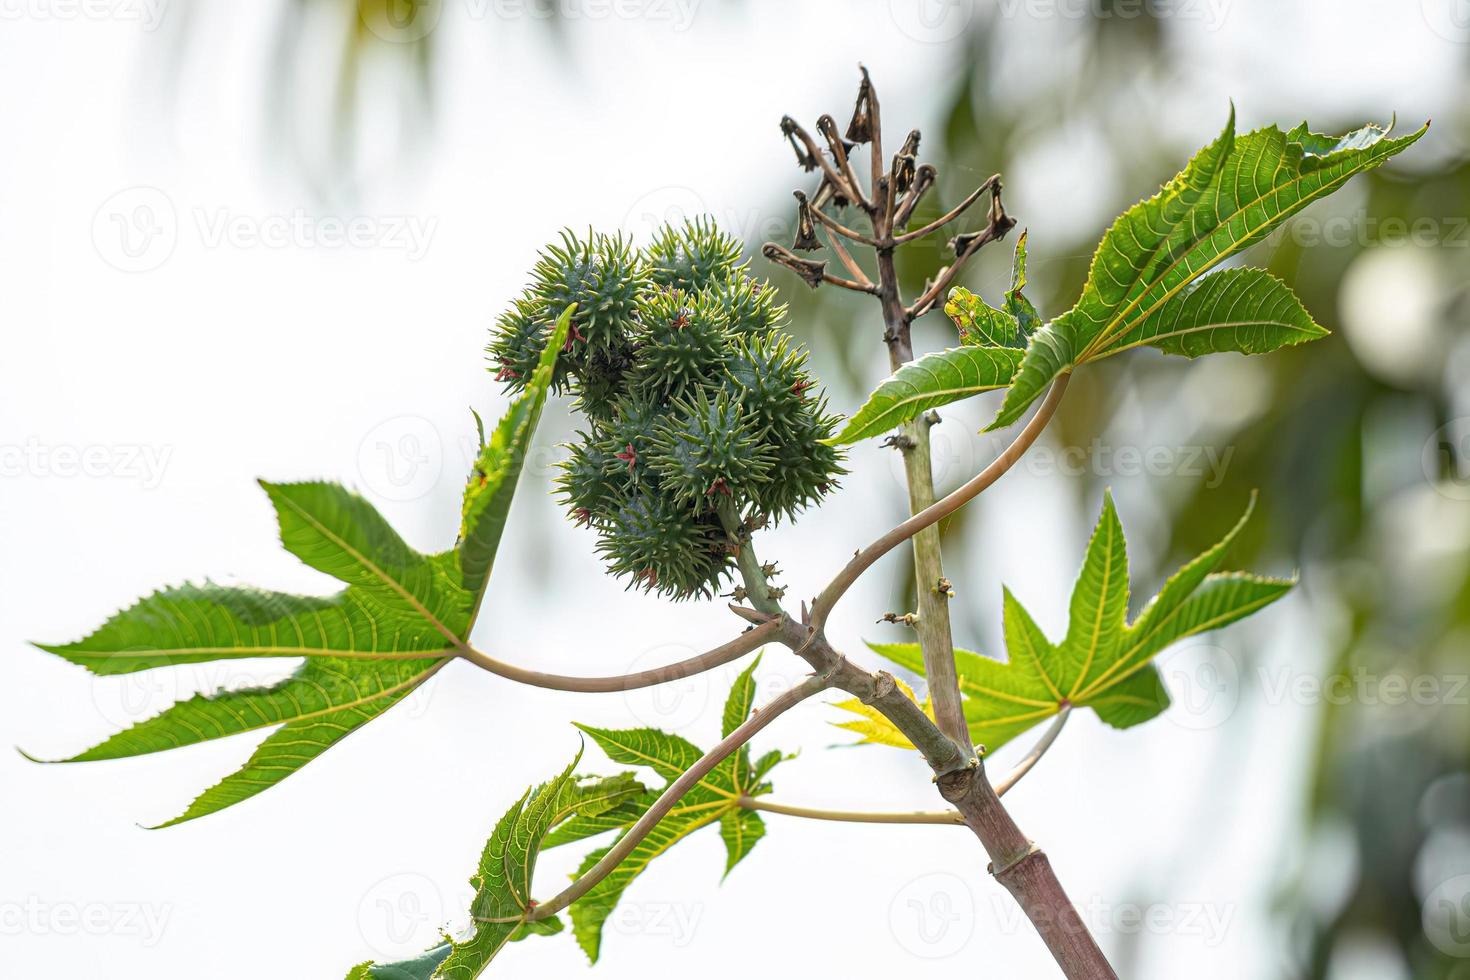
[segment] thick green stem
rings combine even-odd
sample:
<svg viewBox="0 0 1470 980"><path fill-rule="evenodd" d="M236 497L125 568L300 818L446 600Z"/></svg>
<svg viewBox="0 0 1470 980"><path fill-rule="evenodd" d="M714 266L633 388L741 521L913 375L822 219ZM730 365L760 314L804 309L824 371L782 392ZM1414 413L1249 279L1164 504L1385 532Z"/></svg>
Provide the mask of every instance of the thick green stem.
<svg viewBox="0 0 1470 980"><path fill-rule="evenodd" d="M918 614L916 629L924 660L926 679L938 728L968 751L972 746L962 706L955 663L947 588L944 581L939 528L936 524L919 531L912 539ZM935 503L929 422L920 417L905 424L900 445L903 453L911 514L919 514ZM892 249L878 250L879 295L882 302L891 366L894 370L913 358L909 318L899 296Z"/></svg>

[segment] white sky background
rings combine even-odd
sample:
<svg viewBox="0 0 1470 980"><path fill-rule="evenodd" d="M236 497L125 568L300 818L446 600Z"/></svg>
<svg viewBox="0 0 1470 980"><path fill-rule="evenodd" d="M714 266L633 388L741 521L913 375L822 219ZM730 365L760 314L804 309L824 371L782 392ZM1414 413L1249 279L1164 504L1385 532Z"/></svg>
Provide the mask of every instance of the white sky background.
<svg viewBox="0 0 1470 980"><path fill-rule="evenodd" d="M564 225L647 231L646 216L700 203L754 239L796 174L775 122L849 110L858 60L874 71L891 135L932 123L959 49L946 43L967 3L918 19L913 3L695 3L653 18L569 18L561 47L527 17L472 20L470 0L448 4L435 138L399 173L378 138L354 203L321 203L273 163L261 129L271 17L253 4L200 3L199 37L178 75L172 110L155 96L171 35L116 17L68 18L69 0L0 0L0 319L6 340L0 394L0 741L47 757L69 754L192 691L278 672L239 664L103 681L25 644L72 639L155 586L194 579L323 592L332 585L282 551L256 479L338 478L369 495L412 544L429 551L452 544L475 407L490 420L505 405L480 356L490 321L520 287L537 247ZM724 677L621 698L530 691L459 665L267 794L192 824L148 833L250 754L251 735L137 760L45 768L0 751L0 977L336 978L357 960L415 953L464 920L467 879L491 824L524 787L558 770L578 747L569 719L616 727L667 724L708 745L717 733ZM1128 944L1125 902L1154 906L1131 977L1238 977L1280 972L1279 938L1270 921L1271 869L1294 838L1307 709L1263 704L1248 683L1241 699L1118 734L1084 715L1009 802L1111 950ZM723 850L713 829L702 832L638 880L609 928L597 974L610 980L683 972L701 976L1052 975L1045 951L984 872L983 853L964 830L823 825L770 817L768 836L720 888ZM1139 105L1138 123L1206 142L1233 96L1246 125L1381 106L1407 123L1455 116L1466 35L1449 3L1201 1L1180 28L1198 74ZM559 672L605 674L674 660L722 641L737 627L719 604L677 605L622 592L543 491L569 421L563 402L550 408L475 641L500 658ZM927 809L938 802L918 759L890 750L825 751L845 739L815 705L778 722L758 743L804 751L774 774L779 799L815 804ZM867 448L853 454L860 473L830 508L764 542L795 595L811 595L851 549L899 516L901 488L887 457ZM1079 524L997 561L949 560L968 600L992 601L1002 576L1055 633L1086 532ZM1006 2L1018 66L1042 84L1077 58L1067 4ZM1008 181L1034 235L1077 216L1047 198L1045 181L1086 172L1088 157L1051 155ZM491 975L580 977L583 955L568 936L511 947ZM1020 470L993 493L1018 526L1044 524L1067 490ZM295 217L366 219L367 246L325 247L294 232L272 245L251 236ZM888 594L872 585L853 592L834 624L835 639L855 652ZM1309 666L1322 651L1283 614L1280 657ZM963 427L983 414L974 405L956 413L954 458L984 465ZM772 649L761 671L768 692L797 675L792 657ZM129 256L115 220L166 232ZM571 850L542 860L543 893L577 861ZM1119 493L1124 520L1147 521L1147 495ZM85 451L91 474L77 474L65 450ZM974 551L994 554L1004 534L992 529ZM1217 787L1249 774L1247 798ZM1449 124L1423 145L1453 146ZM1175 656L1207 664L1209 647Z"/></svg>

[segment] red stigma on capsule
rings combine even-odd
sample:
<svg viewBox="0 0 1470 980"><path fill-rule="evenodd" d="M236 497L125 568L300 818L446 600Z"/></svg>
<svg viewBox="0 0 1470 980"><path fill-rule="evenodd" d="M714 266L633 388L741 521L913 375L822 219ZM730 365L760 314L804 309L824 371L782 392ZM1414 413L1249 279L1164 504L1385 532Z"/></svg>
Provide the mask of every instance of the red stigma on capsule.
<svg viewBox="0 0 1470 980"><path fill-rule="evenodd" d="M569 329L566 341L562 351L569 353L572 349L574 341L587 342L585 337L580 331L576 323L574 322L569 324Z"/></svg>
<svg viewBox="0 0 1470 980"><path fill-rule="evenodd" d="M623 461L627 463L629 475L633 474L637 459L637 453L631 443L628 443L624 452L615 454L615 458Z"/></svg>
<svg viewBox="0 0 1470 980"><path fill-rule="evenodd" d="M517 379L521 376L508 361L503 361L501 367L496 376L496 381L503 382L512 379Z"/></svg>
<svg viewBox="0 0 1470 980"><path fill-rule="evenodd" d="M706 496L711 496L717 493L721 493L727 496L731 496L731 491L726 481L722 478L716 478L710 485L706 492Z"/></svg>
<svg viewBox="0 0 1470 980"><path fill-rule="evenodd" d="M575 523L579 526L583 526L589 524L592 516L589 508L578 508L573 512L575 519Z"/></svg>
<svg viewBox="0 0 1470 980"><path fill-rule="evenodd" d="M650 590L657 586L658 578L656 570L652 567L648 567L639 572L636 577L646 583L646 588Z"/></svg>
<svg viewBox="0 0 1470 980"><path fill-rule="evenodd" d="M803 378L794 383L791 387L792 392L797 395L804 397L806 390L814 386L815 382L809 379Z"/></svg>
<svg viewBox="0 0 1470 980"><path fill-rule="evenodd" d="M687 327L690 321L689 311L686 309L681 309L675 318L671 323L671 327L675 329L682 329Z"/></svg>

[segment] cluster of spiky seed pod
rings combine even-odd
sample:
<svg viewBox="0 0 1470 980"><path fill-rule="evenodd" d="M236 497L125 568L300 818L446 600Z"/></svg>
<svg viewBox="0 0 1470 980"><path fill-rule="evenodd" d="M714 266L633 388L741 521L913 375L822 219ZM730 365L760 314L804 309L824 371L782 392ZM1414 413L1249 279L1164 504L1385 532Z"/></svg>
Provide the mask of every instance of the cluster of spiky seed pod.
<svg viewBox="0 0 1470 980"><path fill-rule="evenodd" d="M542 253L525 292L500 319L488 349L497 377L515 391L530 376L557 316L571 303L578 304L553 383L558 391L571 392L588 425L578 433L556 483L575 522L594 528L610 571L635 585L680 599L717 593L734 566L734 556L752 525L794 515L829 492L842 472L840 451L825 442L837 427L806 368L805 357L780 328L785 312L773 287L750 276L738 242L704 219L662 229L645 249L636 250L622 236L565 233Z"/></svg>

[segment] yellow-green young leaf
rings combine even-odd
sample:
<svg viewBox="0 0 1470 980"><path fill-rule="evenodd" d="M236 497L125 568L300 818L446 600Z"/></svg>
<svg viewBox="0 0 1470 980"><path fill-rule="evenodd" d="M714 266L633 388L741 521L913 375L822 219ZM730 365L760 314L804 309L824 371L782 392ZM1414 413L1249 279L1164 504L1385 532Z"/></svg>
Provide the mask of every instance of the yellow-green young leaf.
<svg viewBox="0 0 1470 980"><path fill-rule="evenodd" d="M1354 175L1378 166L1419 139L1426 129L1395 139L1371 125L1337 139L1308 132L1305 124L1287 133L1273 127L1236 137L1233 111L1224 132L1157 194L1126 211L1105 234L1095 254L1081 296L1074 307L1036 333L993 428L1014 423L1057 376L1084 363L1151 340L1157 334L1157 346L1177 354L1229 349L1254 354L1319 336L1292 310L1284 327L1271 322L1272 311L1286 303L1276 288L1261 285L1262 280L1232 277L1214 285L1220 292L1191 299L1184 295L1190 284L1236 253L1257 242L1301 208L1338 190ZM1163 336L1165 324L1191 323L1189 341ZM1242 330L1232 327L1236 315L1257 325ZM1211 326L1209 316L1227 317Z"/></svg>
<svg viewBox="0 0 1470 980"><path fill-rule="evenodd" d="M721 731L722 738L731 735L749 716L754 705L756 690L754 675L762 657L758 654L751 662L746 669L739 674L731 689L723 709Z"/></svg>
<svg viewBox="0 0 1470 980"><path fill-rule="evenodd" d="M1019 349L998 347L962 347L928 354L904 365L875 389L866 402L831 442L835 445L846 445L887 432L931 409L1009 385L1024 355Z"/></svg>
<svg viewBox="0 0 1470 980"><path fill-rule="evenodd" d="M721 835L727 849L727 862L724 876L728 877L729 873L750 851L765 834L765 823L756 811L748 809L737 809L725 812L721 819Z"/></svg>
<svg viewBox="0 0 1470 980"><path fill-rule="evenodd" d="M558 776L523 795L498 822L482 853L477 870L470 882L474 892L470 911L473 924L467 935L450 939L414 959L391 964L359 963L348 975L347 980L469 980L478 977L506 944L533 935L553 935L564 928L555 916L532 921L534 870L551 830L571 818L602 810L610 800L625 797L630 781L626 774L601 781L573 777L577 759Z"/></svg>
<svg viewBox="0 0 1470 980"><path fill-rule="evenodd" d="M1122 528L1109 495L1091 539L1072 596L1067 634L1060 644L1053 644L1009 590L1004 591L1003 622L1007 661L957 649L955 664L972 741L992 751L1068 706L1091 707L1109 724L1123 729L1155 717L1170 703L1151 658L1175 641L1233 623L1282 597L1295 583L1234 572L1215 571L1251 513L1254 503L1220 542L1179 570L1131 624L1127 624L1128 570ZM874 651L915 674L923 675L923 657L918 645L871 645ZM868 708L864 740L911 747L902 734Z"/></svg>
<svg viewBox="0 0 1470 980"><path fill-rule="evenodd" d="M728 737L748 718L754 705L756 687L754 675L760 661L760 655L756 656L744 671L739 674L731 689L723 709L721 731L722 737ZM742 794L753 795L754 787L750 749L748 743L741 746L721 765L729 770L732 782Z"/></svg>
<svg viewBox="0 0 1470 980"><path fill-rule="evenodd" d="M834 706L843 711L858 716L858 720L854 720L832 723L837 727L862 735L858 744L877 744L903 748L913 748L912 743L880 711L856 698L835 701ZM901 680L896 680L897 686L904 695L917 703L917 698L911 688ZM934 716L931 702L927 698L920 706L924 714L933 720ZM922 667L922 655L918 660ZM882 649L873 647L881 653Z"/></svg>
<svg viewBox="0 0 1470 980"><path fill-rule="evenodd" d="M241 768L207 790L166 826L215 812L271 787L407 696L446 664L456 645L466 638L483 594L486 574L560 347L551 342L531 383L493 434L466 495L463 547L429 556L410 548L368 501L336 484L317 482L287 484L261 483L276 510L282 544L306 564L341 581L347 588L329 597L309 597L207 584L163 590L118 613L83 641L41 648L104 675L212 661L260 657L306 658L291 676L273 685L194 696L62 762L110 759L146 754L246 732L273 729ZM567 330L564 316L553 339Z"/></svg>
<svg viewBox="0 0 1470 980"><path fill-rule="evenodd" d="M1025 347L1017 317L1009 312L991 307L980 297L965 287L954 287L950 292L943 310L955 323L962 343L966 346L1013 348Z"/></svg>
<svg viewBox="0 0 1470 980"><path fill-rule="evenodd" d="M1026 271L1028 231L1024 229L1017 241L1014 256L1011 289L1007 292L1005 310L1016 319L1019 332L1019 346L1023 348L1029 343L1029 339L1042 325L1038 314L1033 305L1023 294L1027 281Z"/></svg>

